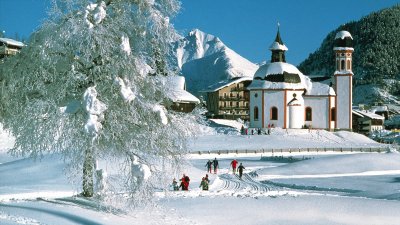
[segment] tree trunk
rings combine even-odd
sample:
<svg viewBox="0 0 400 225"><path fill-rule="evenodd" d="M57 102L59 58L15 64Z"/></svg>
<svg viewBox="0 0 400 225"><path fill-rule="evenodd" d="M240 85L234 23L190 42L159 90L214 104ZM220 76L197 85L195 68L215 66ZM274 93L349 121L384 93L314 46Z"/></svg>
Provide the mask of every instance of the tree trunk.
<svg viewBox="0 0 400 225"><path fill-rule="evenodd" d="M82 195L86 197L92 197L94 193L93 186L94 181L93 180L94 165L93 150L91 145L90 147L85 150L85 157L83 165L83 191Z"/></svg>

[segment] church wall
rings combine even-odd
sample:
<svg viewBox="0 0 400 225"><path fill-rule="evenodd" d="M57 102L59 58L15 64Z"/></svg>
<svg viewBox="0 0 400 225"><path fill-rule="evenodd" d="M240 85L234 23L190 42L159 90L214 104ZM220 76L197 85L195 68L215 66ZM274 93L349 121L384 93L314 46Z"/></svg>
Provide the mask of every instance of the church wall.
<svg viewBox="0 0 400 225"><path fill-rule="evenodd" d="M261 128L262 126L262 91L260 90L254 90L250 91L250 127L255 128ZM259 114L258 116L258 120L255 120L254 117L254 107L258 107Z"/></svg>
<svg viewBox="0 0 400 225"><path fill-rule="evenodd" d="M327 129L329 128L329 101L328 97L304 97L305 101L304 108L311 107L312 111L312 116L311 121L305 121L304 124L312 128ZM334 105L330 106L334 108Z"/></svg>
<svg viewBox="0 0 400 225"><path fill-rule="evenodd" d="M351 81L352 77L350 76L338 76L340 77L336 77L337 95L337 124L336 128L341 129L351 129L351 121L350 123L351 117L350 119L351 113L351 105L352 105L350 96L351 94Z"/></svg>
<svg viewBox="0 0 400 225"><path fill-rule="evenodd" d="M300 99L302 99L302 95L304 92L304 90L302 89L300 90L286 90L286 101L285 103L286 105L295 97L292 95L296 94L296 99L301 100L301 102L304 102ZM289 108L290 107L286 107L286 123L283 124L282 128L288 128L290 127L290 117L292 116L296 117L295 120L302 120L300 121L294 122L297 124L303 124L304 122L304 118L303 116L295 115L290 115ZM301 109L297 109L298 112L302 114L304 114L304 110L302 107ZM300 128L302 127L297 125L294 127ZM285 126L286 124L286 127Z"/></svg>
<svg viewBox="0 0 400 225"><path fill-rule="evenodd" d="M285 111L286 110L288 110L285 106L285 91L283 90L266 90L264 93L264 112L265 118L264 123L264 127L268 127L268 124L274 125L274 127L284 127ZM277 120L272 120L271 117L271 108L275 106L278 110L278 116ZM289 112L288 111L285 113L287 114Z"/></svg>

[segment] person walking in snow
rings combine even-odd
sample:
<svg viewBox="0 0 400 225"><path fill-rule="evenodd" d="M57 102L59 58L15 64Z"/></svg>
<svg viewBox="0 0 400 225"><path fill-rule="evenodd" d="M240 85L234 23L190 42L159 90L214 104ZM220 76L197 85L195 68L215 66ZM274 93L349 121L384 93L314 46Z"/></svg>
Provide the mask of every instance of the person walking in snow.
<svg viewBox="0 0 400 225"><path fill-rule="evenodd" d="M271 127L270 123L269 125L268 123L267 135L270 135Z"/></svg>
<svg viewBox="0 0 400 225"><path fill-rule="evenodd" d="M261 128L259 128L257 132L258 132L258 135L261 135Z"/></svg>
<svg viewBox="0 0 400 225"><path fill-rule="evenodd" d="M239 173L239 177L241 180L243 172L243 171L245 168L242 164L241 162L238 168Z"/></svg>
<svg viewBox="0 0 400 225"><path fill-rule="evenodd" d="M233 160L232 160L230 164L232 168L233 174L236 174L236 169L238 161L235 159Z"/></svg>
<svg viewBox="0 0 400 225"><path fill-rule="evenodd" d="M219 168L218 161L216 158L213 160L213 162L214 174L217 174L217 169Z"/></svg>
<svg viewBox="0 0 400 225"><path fill-rule="evenodd" d="M212 164L211 160L208 160L208 161L205 166L206 167L207 167L208 174L209 173L211 173L212 166L213 162Z"/></svg>
<svg viewBox="0 0 400 225"><path fill-rule="evenodd" d="M203 177L199 187L203 188L201 189L207 191L208 191L208 183L205 179L205 177Z"/></svg>
<svg viewBox="0 0 400 225"><path fill-rule="evenodd" d="M183 173L183 177L181 179L181 183L179 187L182 188L183 191L188 191L189 184L190 180L190 178L184 174Z"/></svg>
<svg viewBox="0 0 400 225"><path fill-rule="evenodd" d="M242 124L240 131L241 135L244 135L244 126Z"/></svg>

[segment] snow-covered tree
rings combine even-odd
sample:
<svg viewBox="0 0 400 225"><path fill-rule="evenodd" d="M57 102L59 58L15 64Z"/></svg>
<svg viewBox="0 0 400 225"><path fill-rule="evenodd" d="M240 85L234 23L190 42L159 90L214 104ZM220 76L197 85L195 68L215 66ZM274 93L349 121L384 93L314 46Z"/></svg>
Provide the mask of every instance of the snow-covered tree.
<svg viewBox="0 0 400 225"><path fill-rule="evenodd" d="M32 37L27 47L18 55L7 61L2 67L0 93L0 122L16 136L16 143L11 152L17 155L37 157L50 153L60 153L70 160L73 167L83 172L83 196L93 196L93 176L96 159L120 159L123 178L123 185L134 198L147 191L150 184L149 179L156 180L165 168L157 165L167 165L172 168L186 151L186 138L196 131L196 114L180 114L167 110L170 103L166 96L165 77L175 75L171 56L169 55L171 44L176 38L176 32L168 20L179 10L179 3L175 0L108 0L93 2L86 0L53 0L53 6L49 18Z"/></svg>

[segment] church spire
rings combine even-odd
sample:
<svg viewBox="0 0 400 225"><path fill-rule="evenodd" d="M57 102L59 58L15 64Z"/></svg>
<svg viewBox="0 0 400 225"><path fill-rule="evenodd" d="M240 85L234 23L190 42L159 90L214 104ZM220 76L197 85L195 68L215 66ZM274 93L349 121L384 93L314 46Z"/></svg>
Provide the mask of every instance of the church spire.
<svg viewBox="0 0 400 225"><path fill-rule="evenodd" d="M271 60L272 64L274 62L286 62L285 57L285 51L289 50L288 49L284 44L280 35L280 25L278 21L278 27L276 37L274 41L271 45L269 49L272 51Z"/></svg>

